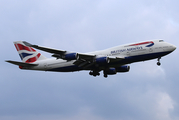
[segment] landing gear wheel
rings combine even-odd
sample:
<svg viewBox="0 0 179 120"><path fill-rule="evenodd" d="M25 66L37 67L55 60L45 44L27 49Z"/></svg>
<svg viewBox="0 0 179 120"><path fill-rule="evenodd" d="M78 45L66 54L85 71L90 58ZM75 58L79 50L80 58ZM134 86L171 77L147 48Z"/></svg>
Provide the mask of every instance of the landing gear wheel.
<svg viewBox="0 0 179 120"><path fill-rule="evenodd" d="M89 75L93 75L93 72L89 72Z"/></svg>
<svg viewBox="0 0 179 120"><path fill-rule="evenodd" d="M90 70L89 75L91 75L95 77L100 75L100 73L98 72L91 71Z"/></svg>
<svg viewBox="0 0 179 120"><path fill-rule="evenodd" d="M157 62L157 65L160 66L162 64L159 62Z"/></svg>
<svg viewBox="0 0 179 120"><path fill-rule="evenodd" d="M97 73L98 76L100 76L100 73Z"/></svg>
<svg viewBox="0 0 179 120"><path fill-rule="evenodd" d="M161 65L160 61L161 57L159 57L158 60L157 65L160 66Z"/></svg>
<svg viewBox="0 0 179 120"><path fill-rule="evenodd" d="M108 77L107 74L104 74L104 77L107 78Z"/></svg>

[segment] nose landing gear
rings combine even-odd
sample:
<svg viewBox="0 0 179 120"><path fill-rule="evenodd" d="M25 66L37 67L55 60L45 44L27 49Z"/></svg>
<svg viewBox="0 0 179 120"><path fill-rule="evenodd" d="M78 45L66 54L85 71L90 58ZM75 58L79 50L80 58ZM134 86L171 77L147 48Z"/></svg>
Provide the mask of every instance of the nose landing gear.
<svg viewBox="0 0 179 120"><path fill-rule="evenodd" d="M157 65L160 66L161 65L160 61L161 57L159 57L158 60Z"/></svg>

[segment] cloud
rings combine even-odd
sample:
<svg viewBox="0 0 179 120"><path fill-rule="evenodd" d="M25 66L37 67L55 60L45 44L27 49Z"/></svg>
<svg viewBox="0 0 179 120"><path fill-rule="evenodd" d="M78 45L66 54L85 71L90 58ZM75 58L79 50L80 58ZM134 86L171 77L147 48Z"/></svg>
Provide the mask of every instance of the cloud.
<svg viewBox="0 0 179 120"><path fill-rule="evenodd" d="M170 113L169 112L174 109L174 105L173 101L170 96L166 93L159 93L158 97L157 112L157 118L160 119L167 120L171 120Z"/></svg>

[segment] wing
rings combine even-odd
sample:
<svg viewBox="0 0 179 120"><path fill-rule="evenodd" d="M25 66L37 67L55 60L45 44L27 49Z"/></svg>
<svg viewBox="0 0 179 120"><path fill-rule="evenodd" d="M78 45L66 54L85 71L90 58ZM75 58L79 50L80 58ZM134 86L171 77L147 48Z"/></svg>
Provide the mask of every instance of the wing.
<svg viewBox="0 0 179 120"><path fill-rule="evenodd" d="M43 51L55 54L63 54L67 52L67 51L60 50L49 48L36 45L33 45L25 41L22 42L27 46L35 48Z"/></svg>
<svg viewBox="0 0 179 120"><path fill-rule="evenodd" d="M86 69L90 68L96 64L97 64L96 59L98 59L102 58L107 59L107 61L111 63L111 62L115 62L125 59L124 57L120 57L108 56L103 56L93 55L83 54L79 54L79 59L74 62L74 64L78 66L84 68L82 69Z"/></svg>
<svg viewBox="0 0 179 120"><path fill-rule="evenodd" d="M78 53L78 59L72 64L78 65L76 66L80 67L84 69L87 69L93 66L94 64L95 66L94 58L95 60L96 55L90 54L86 54Z"/></svg>
<svg viewBox="0 0 179 120"><path fill-rule="evenodd" d="M48 52L53 54L52 57L60 58L66 60L76 60L77 58L80 59L92 60L95 56L96 55L88 54L83 54L79 53L71 52L60 50L50 48L46 47L39 46L37 45L33 45L25 41L22 42L27 46L35 48L43 51Z"/></svg>
<svg viewBox="0 0 179 120"><path fill-rule="evenodd" d="M77 66L82 68L85 69L91 68L93 66L97 64L97 59L103 58L108 61L113 62L119 61L124 59L124 57L120 57L108 56L104 56L92 54L87 54L81 53L71 52L60 50L44 47L36 45L33 45L25 41L22 42L27 46L35 48L43 51L48 52L53 54L52 57L56 57L57 59L60 58L64 60L70 61L71 60L75 60L73 64L77 65Z"/></svg>

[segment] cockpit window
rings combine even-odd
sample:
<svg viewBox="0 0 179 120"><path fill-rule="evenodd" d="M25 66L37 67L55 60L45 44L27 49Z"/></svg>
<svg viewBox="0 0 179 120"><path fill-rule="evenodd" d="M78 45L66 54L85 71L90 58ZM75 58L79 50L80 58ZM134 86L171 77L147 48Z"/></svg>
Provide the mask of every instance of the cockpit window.
<svg viewBox="0 0 179 120"><path fill-rule="evenodd" d="M159 42L164 42L164 40L159 40Z"/></svg>

